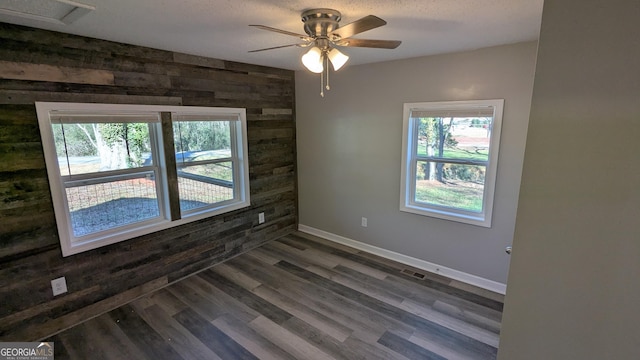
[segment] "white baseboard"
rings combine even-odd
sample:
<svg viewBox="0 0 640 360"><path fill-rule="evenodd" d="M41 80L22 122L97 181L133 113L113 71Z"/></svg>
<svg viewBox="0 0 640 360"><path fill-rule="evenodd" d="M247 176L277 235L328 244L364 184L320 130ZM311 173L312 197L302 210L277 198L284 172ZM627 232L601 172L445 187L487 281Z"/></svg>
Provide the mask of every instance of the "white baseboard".
<svg viewBox="0 0 640 360"><path fill-rule="evenodd" d="M506 294L506 284L501 283L457 270L405 255L354 240L301 224L299 224L297 230L360 250L408 265L420 269L434 273L462 282L502 294Z"/></svg>

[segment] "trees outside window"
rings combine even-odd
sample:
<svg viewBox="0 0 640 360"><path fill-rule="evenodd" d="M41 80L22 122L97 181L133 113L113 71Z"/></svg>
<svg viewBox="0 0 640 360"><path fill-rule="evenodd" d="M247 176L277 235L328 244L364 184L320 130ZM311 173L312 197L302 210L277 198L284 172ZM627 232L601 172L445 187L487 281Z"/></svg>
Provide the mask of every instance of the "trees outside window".
<svg viewBox="0 0 640 360"><path fill-rule="evenodd" d="M405 104L404 118L401 202L400 209L409 212L490 227L498 155L499 135L502 113L503 100L421 103Z"/></svg>

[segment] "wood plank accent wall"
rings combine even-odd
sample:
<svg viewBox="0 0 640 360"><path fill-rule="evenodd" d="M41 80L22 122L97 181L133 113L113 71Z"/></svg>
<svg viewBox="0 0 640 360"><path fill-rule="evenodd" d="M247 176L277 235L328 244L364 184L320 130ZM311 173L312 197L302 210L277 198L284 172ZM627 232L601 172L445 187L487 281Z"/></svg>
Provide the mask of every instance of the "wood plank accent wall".
<svg viewBox="0 0 640 360"><path fill-rule="evenodd" d="M0 341L33 341L54 333L76 322L96 315L152 290L294 230L297 223L297 192L296 181L294 71L285 70L188 55L0 23ZM237 107L247 108L251 207L65 258L61 254L34 105L35 101L118 103ZM53 298L50 280L65 275L69 293ZM258 225L258 212L265 212L267 222Z"/></svg>

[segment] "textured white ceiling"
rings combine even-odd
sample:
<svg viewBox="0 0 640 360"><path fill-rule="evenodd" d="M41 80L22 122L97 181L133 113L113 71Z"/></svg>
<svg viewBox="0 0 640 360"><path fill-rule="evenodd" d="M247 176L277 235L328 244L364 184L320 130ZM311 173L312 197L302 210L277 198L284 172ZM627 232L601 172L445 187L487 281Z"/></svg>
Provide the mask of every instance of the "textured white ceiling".
<svg viewBox="0 0 640 360"><path fill-rule="evenodd" d="M95 6L96 10L66 26L0 15L0 21L132 44L222 59L296 70L302 69L299 57L305 50L297 47L248 54L249 50L295 43L297 38L249 27L248 24L260 24L304 34L300 14L303 10L313 8L332 8L341 12L343 25L370 14L380 17L387 21L388 25L354 36L355 38L401 40L402 44L396 50L353 48L342 48L351 58L348 65L369 63L460 51L538 39L543 0L332 0L322 1L300 0L77 0L82 3ZM16 0L0 0L0 9L5 4Z"/></svg>

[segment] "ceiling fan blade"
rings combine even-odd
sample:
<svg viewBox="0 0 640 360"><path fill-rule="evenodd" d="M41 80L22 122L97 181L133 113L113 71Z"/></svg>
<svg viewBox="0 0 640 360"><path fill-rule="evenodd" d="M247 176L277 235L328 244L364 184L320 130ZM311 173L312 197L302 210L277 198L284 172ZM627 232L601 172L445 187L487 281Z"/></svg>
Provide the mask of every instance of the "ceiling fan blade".
<svg viewBox="0 0 640 360"><path fill-rule="evenodd" d="M336 35L343 39L348 38L355 35L387 24L384 20L380 18L373 15L369 15L346 25L342 26L335 30L330 33L329 36Z"/></svg>
<svg viewBox="0 0 640 360"><path fill-rule="evenodd" d="M339 46L358 47L377 48L390 49L394 49L398 47L401 43L401 41L393 40L375 40L359 39L347 38L335 42L335 44Z"/></svg>
<svg viewBox="0 0 640 360"><path fill-rule="evenodd" d="M283 48L296 46L303 47L307 46L306 42L302 44L293 44L278 46L253 50L248 51L249 53L258 52L269 50L278 49Z"/></svg>
<svg viewBox="0 0 640 360"><path fill-rule="evenodd" d="M305 41L309 41L313 40L312 38L306 35L296 33L284 30L271 27L263 25L248 25L250 26L258 28L264 30L270 31L292 36L297 37Z"/></svg>

